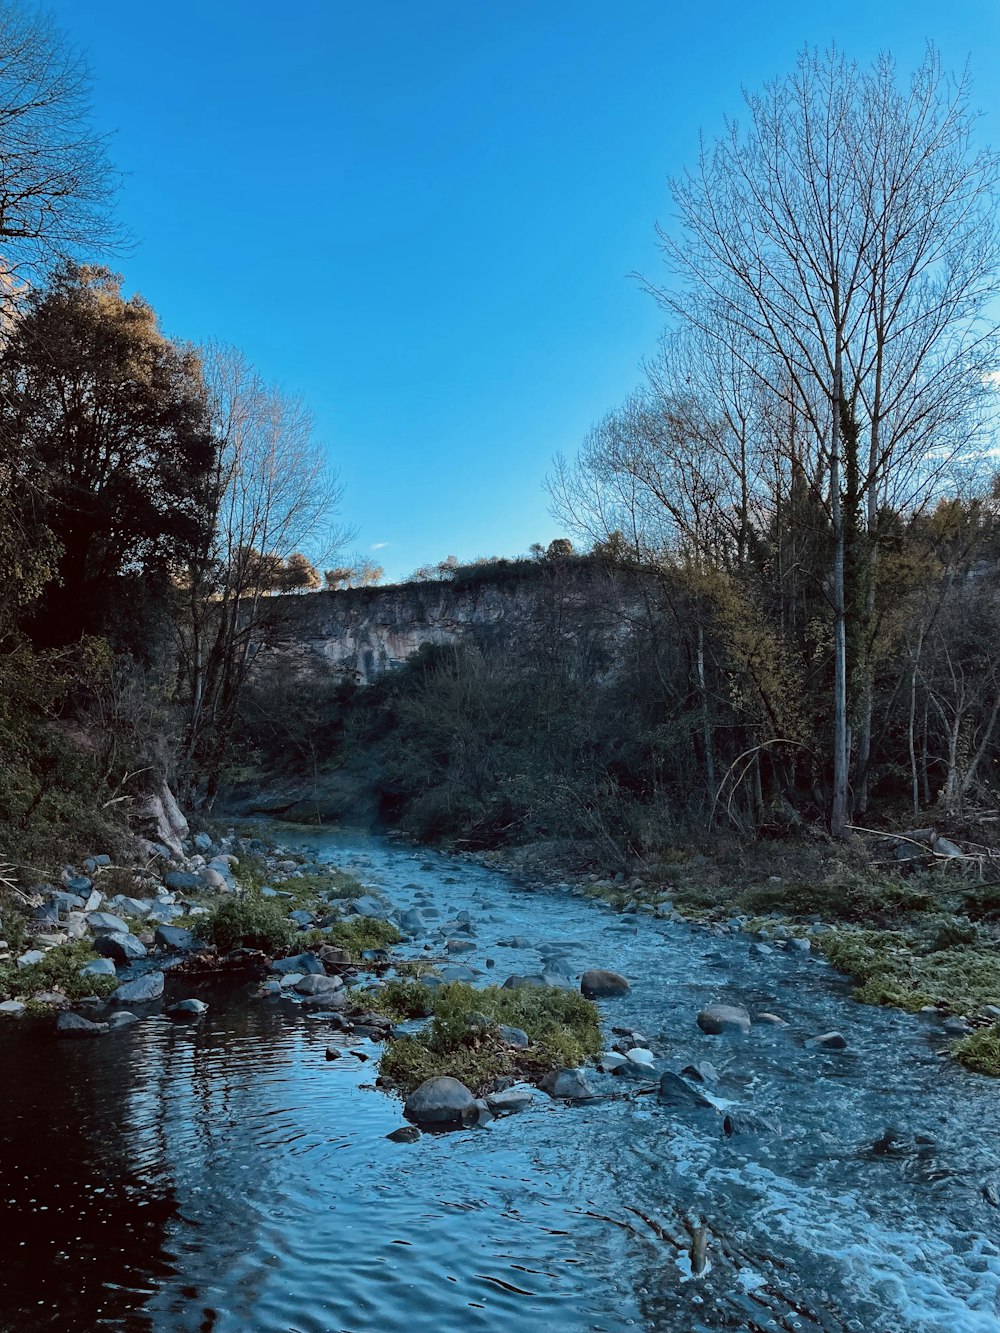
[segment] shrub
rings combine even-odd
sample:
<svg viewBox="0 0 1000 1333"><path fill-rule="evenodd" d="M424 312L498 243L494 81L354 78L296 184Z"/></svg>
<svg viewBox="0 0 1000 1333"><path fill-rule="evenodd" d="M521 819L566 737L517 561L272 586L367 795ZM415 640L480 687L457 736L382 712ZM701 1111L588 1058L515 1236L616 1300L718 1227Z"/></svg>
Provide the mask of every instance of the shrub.
<svg viewBox="0 0 1000 1333"><path fill-rule="evenodd" d="M106 996L119 985L117 978L80 974L80 968L97 956L85 940L68 944L64 944L49 950L41 962L18 969L16 964L0 966L0 993L6 998L26 997L40 991L59 991L73 1001L88 995Z"/></svg>
<svg viewBox="0 0 1000 1333"><path fill-rule="evenodd" d="M400 942L402 937L396 927L386 920L365 917L352 921L339 923L331 928L325 935L325 941L332 945L347 950L353 961L359 961L364 950L384 949Z"/></svg>
<svg viewBox="0 0 1000 1333"><path fill-rule="evenodd" d="M207 938L224 952L240 947L257 949L272 956L285 953L291 945L294 933L292 925L272 902L262 898L255 889L240 896L227 896L205 920L204 931Z"/></svg>
<svg viewBox="0 0 1000 1333"><path fill-rule="evenodd" d="M951 1052L955 1059L972 1070L995 1077L1000 1077L1000 1024L996 1024L991 1027L981 1029L961 1039L952 1045Z"/></svg>

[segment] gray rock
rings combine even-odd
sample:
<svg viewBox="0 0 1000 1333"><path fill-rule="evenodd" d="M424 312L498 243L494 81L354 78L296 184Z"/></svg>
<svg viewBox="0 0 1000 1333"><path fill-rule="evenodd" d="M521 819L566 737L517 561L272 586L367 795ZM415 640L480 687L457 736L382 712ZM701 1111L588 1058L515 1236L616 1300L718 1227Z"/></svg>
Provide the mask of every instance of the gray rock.
<svg viewBox="0 0 1000 1333"><path fill-rule="evenodd" d="M72 894L86 897L90 892L93 887L93 882L89 877L81 875L70 875L63 878L64 887Z"/></svg>
<svg viewBox="0 0 1000 1333"><path fill-rule="evenodd" d="M707 1061L699 1061L684 1067L681 1072L682 1076L692 1079L697 1082L715 1084L719 1083L719 1075L714 1065Z"/></svg>
<svg viewBox="0 0 1000 1333"><path fill-rule="evenodd" d="M93 932L97 934L106 933L126 934L130 932L127 922L119 916L103 912L90 912L87 918L88 924Z"/></svg>
<svg viewBox="0 0 1000 1333"><path fill-rule="evenodd" d="M122 895L118 895L106 904L114 913L133 917L144 918L148 916L154 905L153 900L149 899L143 899Z"/></svg>
<svg viewBox="0 0 1000 1333"><path fill-rule="evenodd" d="M315 920L315 914L303 909L299 909L293 911L288 914L290 920L295 924L301 927L306 927L312 925Z"/></svg>
<svg viewBox="0 0 1000 1333"><path fill-rule="evenodd" d="M107 1023L95 1023L77 1014L70 1012L59 1013L55 1026L57 1036L76 1038L101 1036L109 1031Z"/></svg>
<svg viewBox="0 0 1000 1333"><path fill-rule="evenodd" d="M753 1019L753 1023L777 1027L788 1027L788 1022L772 1012L763 1012L755 1015Z"/></svg>
<svg viewBox="0 0 1000 1333"><path fill-rule="evenodd" d="M541 988L549 984L544 975L538 974L525 975L513 974L504 981L502 988L512 990L528 987Z"/></svg>
<svg viewBox="0 0 1000 1333"><path fill-rule="evenodd" d="M726 1137L745 1136L781 1135L781 1128L779 1123L775 1120L745 1112L733 1112L726 1115L723 1122L723 1131Z"/></svg>
<svg viewBox="0 0 1000 1333"><path fill-rule="evenodd" d="M206 853L213 851L213 842L211 837L205 832L198 832L193 839L193 845L199 852Z"/></svg>
<svg viewBox="0 0 1000 1333"><path fill-rule="evenodd" d="M147 1003L162 998L164 986L164 975L162 971L154 971L118 987L111 996L111 1004Z"/></svg>
<svg viewBox="0 0 1000 1333"><path fill-rule="evenodd" d="M527 1049L530 1045L530 1041L526 1032L518 1028L506 1025L499 1025L498 1031L500 1038L505 1045L513 1049Z"/></svg>
<svg viewBox="0 0 1000 1333"><path fill-rule="evenodd" d="M453 981L472 982L479 974L476 970L467 965L459 964L451 964L440 967L440 981ZM431 978L423 978L424 984L432 983L437 979Z"/></svg>
<svg viewBox="0 0 1000 1333"><path fill-rule="evenodd" d="M423 934L427 928L427 923L423 913L419 908L411 908L401 914L399 921L400 928L408 934L413 935Z"/></svg>
<svg viewBox="0 0 1000 1333"><path fill-rule="evenodd" d="M805 953L811 951L811 945L809 939L804 937L792 937L787 942L787 947L791 950L797 951Z"/></svg>
<svg viewBox="0 0 1000 1333"><path fill-rule="evenodd" d="M96 938L93 946L96 952L119 963L127 963L146 957L146 948L136 937L127 932L102 934Z"/></svg>
<svg viewBox="0 0 1000 1333"><path fill-rule="evenodd" d="M109 1029L114 1030L130 1026L138 1022L139 1020L137 1015L127 1010L123 1010L111 1014L107 1020L107 1025Z"/></svg>
<svg viewBox="0 0 1000 1333"><path fill-rule="evenodd" d="M172 870L163 875L163 883L168 889L184 892L193 892L199 890L202 886L202 882L197 875L187 871Z"/></svg>
<svg viewBox="0 0 1000 1333"><path fill-rule="evenodd" d="M487 1106L496 1115L516 1113L525 1109L534 1099L533 1089L526 1085L520 1085L487 1095L485 1099Z"/></svg>
<svg viewBox="0 0 1000 1333"><path fill-rule="evenodd" d="M448 940L445 945L446 952L450 954L466 953L475 950L477 946L473 941L453 938Z"/></svg>
<svg viewBox="0 0 1000 1333"><path fill-rule="evenodd" d="M842 1033L832 1031L807 1040L805 1044L809 1047L830 1050L841 1050L846 1048L847 1043Z"/></svg>
<svg viewBox="0 0 1000 1333"><path fill-rule="evenodd" d="M737 1006L717 1004L709 1006L697 1015L697 1023L702 1031L710 1035L724 1035L734 1033L745 1035L750 1033L751 1023L749 1014L745 1008Z"/></svg>
<svg viewBox="0 0 1000 1333"><path fill-rule="evenodd" d="M185 952L197 948L197 942L193 933L185 928L167 925L159 925L154 934L154 941L157 946L163 949L179 952Z"/></svg>
<svg viewBox="0 0 1000 1333"><path fill-rule="evenodd" d="M197 998L188 998L170 1005L165 1011L169 1016L187 1019L203 1015L209 1007L207 1003Z"/></svg>
<svg viewBox="0 0 1000 1333"><path fill-rule="evenodd" d="M412 1125L398 1128L385 1136L389 1140L398 1143L415 1143L422 1137L421 1132L417 1127Z"/></svg>
<svg viewBox="0 0 1000 1333"><path fill-rule="evenodd" d="M303 976L295 984L294 988L296 992L302 995L312 996L332 993L343 989L343 980L338 976L332 975L308 974Z"/></svg>
<svg viewBox="0 0 1000 1333"><path fill-rule="evenodd" d="M211 867L204 867L198 873L198 878L200 885L208 889L216 891L223 890L230 887L230 881L222 872Z"/></svg>
<svg viewBox="0 0 1000 1333"><path fill-rule="evenodd" d="M35 965L43 961L45 954L42 950L29 950L18 957L17 964L18 968L24 968Z"/></svg>
<svg viewBox="0 0 1000 1333"><path fill-rule="evenodd" d="M366 917L380 919L385 917L386 905L378 899L372 895L362 895L350 904L351 909L354 913Z"/></svg>
<svg viewBox="0 0 1000 1333"><path fill-rule="evenodd" d="M716 1109L711 1101L677 1074L668 1070L661 1074L657 1096L660 1103L679 1109Z"/></svg>
<svg viewBox="0 0 1000 1333"><path fill-rule="evenodd" d="M18 1017L25 1012L26 1006L23 1002L16 1000L8 1000L0 1002L0 1016L11 1017Z"/></svg>
<svg viewBox="0 0 1000 1333"><path fill-rule="evenodd" d="M290 974L294 973L324 975L325 971L323 963L314 953L305 952L294 956L276 960L272 962L270 971L280 974Z"/></svg>
<svg viewBox="0 0 1000 1333"><path fill-rule="evenodd" d="M116 974L115 964L110 957L102 957L84 964L80 969L80 976L112 976Z"/></svg>
<svg viewBox="0 0 1000 1333"><path fill-rule="evenodd" d="M619 1052L604 1052L597 1059L596 1066L600 1072L612 1074L616 1073L629 1063L625 1056Z"/></svg>
<svg viewBox="0 0 1000 1333"><path fill-rule="evenodd" d="M630 993L630 986L626 978L612 971L601 969L590 969L583 973L580 988L582 993L587 999L614 998Z"/></svg>
<svg viewBox="0 0 1000 1333"><path fill-rule="evenodd" d="M418 1124L445 1125L461 1125L464 1116L474 1104L475 1100L469 1089L458 1080L449 1076L427 1079L407 1098L404 1107L404 1116Z"/></svg>
<svg viewBox="0 0 1000 1333"><path fill-rule="evenodd" d="M486 1101L482 1099L476 1099L471 1106L463 1113L462 1122L464 1128L483 1128L494 1120L494 1116Z"/></svg>
<svg viewBox="0 0 1000 1333"><path fill-rule="evenodd" d="M592 1098L595 1094L581 1070L576 1068L563 1068L548 1072L539 1082L539 1087L553 1098L571 1100Z"/></svg>

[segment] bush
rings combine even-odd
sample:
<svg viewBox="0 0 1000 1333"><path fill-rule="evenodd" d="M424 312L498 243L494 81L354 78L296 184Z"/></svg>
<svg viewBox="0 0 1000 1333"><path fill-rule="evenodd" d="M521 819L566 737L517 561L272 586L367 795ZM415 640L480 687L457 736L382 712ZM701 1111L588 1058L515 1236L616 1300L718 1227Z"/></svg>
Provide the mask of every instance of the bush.
<svg viewBox="0 0 1000 1333"><path fill-rule="evenodd" d="M292 943L294 932L292 925L272 902L263 899L258 891L252 889L240 896L229 896L220 903L206 920L203 928L208 939L224 952L241 947L257 949L271 956L286 954Z"/></svg>
<svg viewBox="0 0 1000 1333"><path fill-rule="evenodd" d="M80 967L97 957L86 940L50 948L41 962L20 968L13 964L0 966L0 994L5 998L24 998L40 991L55 991L65 994L71 1001L89 995L107 995L119 985L117 977L81 976Z"/></svg>
<svg viewBox="0 0 1000 1333"><path fill-rule="evenodd" d="M402 937L396 927L386 920L365 917L354 921L340 923L332 927L325 935L325 941L333 946L344 949L350 954L353 961L359 961L364 950L384 949L400 942Z"/></svg>
<svg viewBox="0 0 1000 1333"><path fill-rule="evenodd" d="M952 1055L961 1063L972 1070L995 1077L1000 1077L1000 1023L977 1031L953 1044L951 1050Z"/></svg>

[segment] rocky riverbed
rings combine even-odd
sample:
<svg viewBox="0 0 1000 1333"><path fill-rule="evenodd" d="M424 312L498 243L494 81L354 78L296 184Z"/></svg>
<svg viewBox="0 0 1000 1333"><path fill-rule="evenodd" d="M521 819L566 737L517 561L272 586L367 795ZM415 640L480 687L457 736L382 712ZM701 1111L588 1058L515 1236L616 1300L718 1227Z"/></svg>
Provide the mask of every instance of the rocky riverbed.
<svg viewBox="0 0 1000 1333"><path fill-rule="evenodd" d="M75 1000L21 997L28 1011L0 1028L0 1053L19 1075L0 1115L7 1234L20 1237L0 1302L0 1326L179 1329L493 1329L507 1320L557 1329L749 1329L994 1330L1000 1318L996 1141L998 1085L941 1061L942 1019L860 1007L813 949L702 929L649 912L620 916L573 885L543 890L478 865L383 842L302 833L293 851L229 842L185 849L186 860L152 870L141 913L126 911L115 924L87 919L123 906L114 893L92 902L110 869L74 866L92 885L52 885L33 911L68 893L28 943L54 954L84 917L88 948L114 936L136 939L145 956L116 958L111 943L94 952L115 963L114 992ZM269 900L300 916L287 958L198 947L199 924L237 883L240 857L264 865ZM560 1065L555 1026L528 1032L500 1019L524 992L551 987L584 1006L591 994L602 1018L595 1058ZM441 1087L389 1085L379 1059L408 1041L446 1048L452 1040L470 1062L467 1081ZM389 919L402 940L365 948L359 923ZM456 980L477 987L486 1013L443 1003ZM69 1017L95 1026L94 1041L54 1041ZM121 1002L121 986L162 985L162 995ZM317 892L317 864L337 871L331 896ZM433 1018L400 1012L417 994Z"/></svg>

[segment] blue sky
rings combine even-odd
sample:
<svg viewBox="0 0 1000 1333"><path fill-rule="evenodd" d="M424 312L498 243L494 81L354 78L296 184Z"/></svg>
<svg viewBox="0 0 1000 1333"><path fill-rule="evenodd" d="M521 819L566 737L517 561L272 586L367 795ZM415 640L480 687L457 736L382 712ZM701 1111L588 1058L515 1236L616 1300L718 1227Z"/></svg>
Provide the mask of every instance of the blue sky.
<svg viewBox="0 0 1000 1333"><path fill-rule="evenodd" d="M740 91L787 70L803 43L837 44L861 60L889 48L907 70L932 38L952 69L970 61L986 139L1000 143L1000 9L995 0L816 4L670 3L654 0L307 0L175 0L168 6L125 0L54 0L46 7L87 54L95 79L95 115L125 176L119 213L138 244L117 266L158 310L168 333L197 342L214 338L240 345L263 372L306 400L346 489L343 518L357 529L356 549L377 555L393 578L448 555L514 554L557 535L541 484L555 450L574 451L591 424L635 386L661 326L660 312L627 275L658 273L655 220L670 221L666 179L694 160L700 128L711 134L740 104Z"/></svg>

